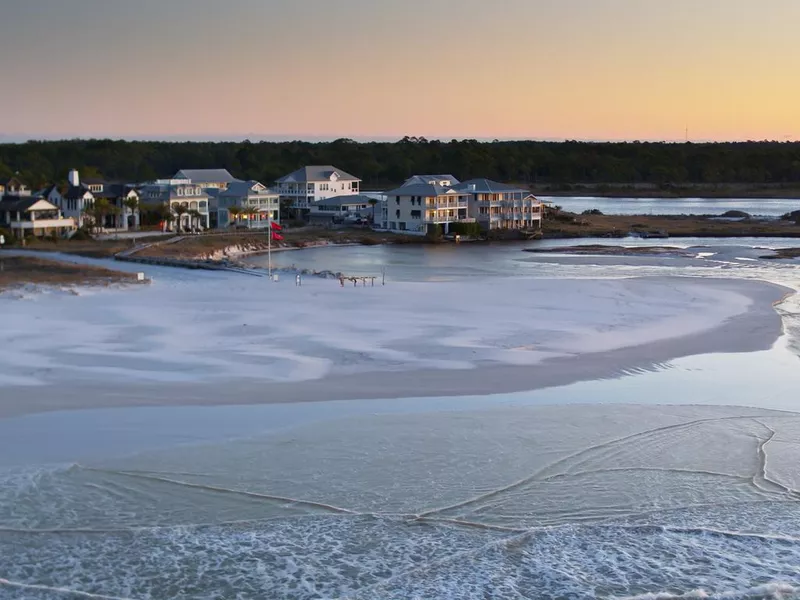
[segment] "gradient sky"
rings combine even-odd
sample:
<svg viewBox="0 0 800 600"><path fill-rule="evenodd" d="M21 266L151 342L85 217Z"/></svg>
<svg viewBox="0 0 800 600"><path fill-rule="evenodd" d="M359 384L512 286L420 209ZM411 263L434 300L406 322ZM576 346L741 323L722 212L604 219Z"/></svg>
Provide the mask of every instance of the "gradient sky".
<svg viewBox="0 0 800 600"><path fill-rule="evenodd" d="M402 136L563 139L683 139L687 125L690 139L800 139L800 0L0 0L0 137L95 137L164 138L325 137L398 138Z"/></svg>

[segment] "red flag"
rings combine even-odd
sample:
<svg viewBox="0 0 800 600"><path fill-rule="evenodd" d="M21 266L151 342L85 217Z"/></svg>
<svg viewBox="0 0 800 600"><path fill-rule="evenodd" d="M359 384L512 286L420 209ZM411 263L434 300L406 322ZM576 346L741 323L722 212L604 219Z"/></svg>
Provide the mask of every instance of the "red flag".
<svg viewBox="0 0 800 600"><path fill-rule="evenodd" d="M283 241L284 239L282 235L277 233L272 233L272 239L276 241Z"/></svg>
<svg viewBox="0 0 800 600"><path fill-rule="evenodd" d="M282 230L282 226L273 221L272 220L271 225L272 230L277 231L278 231Z"/></svg>

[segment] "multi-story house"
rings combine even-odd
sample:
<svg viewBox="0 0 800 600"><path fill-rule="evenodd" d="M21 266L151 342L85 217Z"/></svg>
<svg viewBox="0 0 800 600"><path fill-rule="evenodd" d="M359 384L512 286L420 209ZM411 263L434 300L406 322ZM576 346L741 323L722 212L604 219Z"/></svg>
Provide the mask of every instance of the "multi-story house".
<svg viewBox="0 0 800 600"><path fill-rule="evenodd" d="M60 207L65 216L73 218L80 228L86 224L87 212L97 199L105 199L114 210L105 215L104 222L97 225L102 228L125 231L140 226L139 196L133 185L107 181L98 179L89 179L81 181L78 170L71 170L68 175L68 186L66 191L61 195L54 185L40 192L47 195L47 199Z"/></svg>
<svg viewBox="0 0 800 600"><path fill-rule="evenodd" d="M212 195L210 202L211 217L212 225L223 227L236 223L245 225L249 228L262 228L270 226L270 221L279 222L280 203L278 193L269 189L257 181L237 181L230 182L226 189ZM234 207L238 209L238 215L231 215L230 209Z"/></svg>
<svg viewBox="0 0 800 600"><path fill-rule="evenodd" d="M468 192L460 191L450 185L450 180L433 178L425 182L411 183L385 193L388 199L385 203L382 220L385 229L424 235L434 226L441 226L443 233L448 234L451 224L462 222L475 222L469 217L468 204L470 196ZM413 177L410 181L420 181Z"/></svg>
<svg viewBox="0 0 800 600"><path fill-rule="evenodd" d="M0 227L10 229L16 237L23 237L31 235L38 236L53 234L62 234L75 228L75 224L73 219L63 217L58 207L43 198L24 193L17 195L6 193L0 200Z"/></svg>
<svg viewBox="0 0 800 600"><path fill-rule="evenodd" d="M80 181L78 170L71 170L68 175L68 186L65 192L61 196L61 202L60 206L62 211L65 216L73 219L78 227L82 227L86 224L87 218L86 212L92 205L94 201L94 196L88 187Z"/></svg>
<svg viewBox="0 0 800 600"><path fill-rule="evenodd" d="M469 215L480 223L483 229L489 230L498 229L524 229L541 228L543 211L542 202L527 190L485 179L472 179L453 185L455 189L469 194Z"/></svg>
<svg viewBox="0 0 800 600"><path fill-rule="evenodd" d="M134 185L95 179L88 179L84 182L96 201L101 198L106 200L116 209L105 217L104 228L124 231L136 228L140 225L140 212L139 203L140 199Z"/></svg>
<svg viewBox="0 0 800 600"><path fill-rule="evenodd" d="M198 184L186 179L165 179L146 184L139 189L139 196L142 202L148 204L159 204L168 206L172 219L164 224L165 228L177 231L188 231L195 228L206 229L210 227L209 208L209 194Z"/></svg>
<svg viewBox="0 0 800 600"><path fill-rule="evenodd" d="M307 217L313 204L318 201L338 196L359 194L361 180L354 176L330 165L321 166L306 166L278 179L276 183L281 202L289 205L297 216Z"/></svg>
<svg viewBox="0 0 800 600"><path fill-rule="evenodd" d="M214 189L225 190L232 183L238 181L227 169L181 169L171 178L174 180L183 180L188 183L192 183L206 189Z"/></svg>

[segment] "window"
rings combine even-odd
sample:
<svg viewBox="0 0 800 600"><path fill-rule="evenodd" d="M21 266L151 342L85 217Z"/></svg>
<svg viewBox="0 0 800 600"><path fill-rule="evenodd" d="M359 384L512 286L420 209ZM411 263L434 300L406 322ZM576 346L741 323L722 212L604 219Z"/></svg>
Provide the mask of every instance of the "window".
<svg viewBox="0 0 800 600"><path fill-rule="evenodd" d="M398 209L397 211L396 209L396 217L399 218L400 216L400 212L402 212Z"/></svg>
<svg viewBox="0 0 800 600"><path fill-rule="evenodd" d="M398 196L395 197L396 205L399 205L400 203L400 197Z"/></svg>
<svg viewBox="0 0 800 600"><path fill-rule="evenodd" d="M411 218L414 219L420 219L421 217L421 211L419 210L412 210L410 213Z"/></svg>
<svg viewBox="0 0 800 600"><path fill-rule="evenodd" d="M179 187L177 190L177 195L179 196L183 196L184 189Z"/></svg>

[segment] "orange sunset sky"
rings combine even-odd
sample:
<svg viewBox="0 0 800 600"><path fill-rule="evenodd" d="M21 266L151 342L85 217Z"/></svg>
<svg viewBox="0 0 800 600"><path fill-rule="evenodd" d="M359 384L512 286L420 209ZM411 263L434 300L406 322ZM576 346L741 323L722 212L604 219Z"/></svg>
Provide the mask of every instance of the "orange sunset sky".
<svg viewBox="0 0 800 600"><path fill-rule="evenodd" d="M36 137L217 138L396 138L400 136L614 140L619 139L683 140L687 126L691 140L800 139L800 0L180 0L0 0L0 69L3 79L0 107L1 139Z"/></svg>

